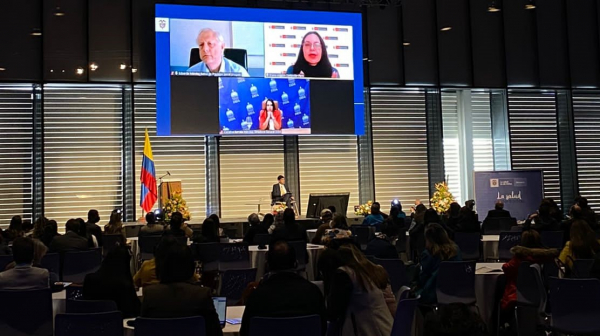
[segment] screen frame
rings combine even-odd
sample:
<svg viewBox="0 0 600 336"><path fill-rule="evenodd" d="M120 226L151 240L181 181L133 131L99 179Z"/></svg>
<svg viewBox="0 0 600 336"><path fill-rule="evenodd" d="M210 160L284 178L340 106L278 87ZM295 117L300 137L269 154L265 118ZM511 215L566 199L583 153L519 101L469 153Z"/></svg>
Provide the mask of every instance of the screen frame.
<svg viewBox="0 0 600 336"><path fill-rule="evenodd" d="M156 136L171 136L171 117L170 108L171 104L170 61L170 29L167 33L158 29L159 19L219 20L226 21L263 22L308 24L339 25L352 26L353 69L354 73L353 87L354 105L354 135L365 135L365 114L364 89L362 13L354 12L318 11L233 7L184 5L166 4L155 4L156 75ZM189 134L189 136L198 136L203 134ZM217 136L219 134L205 134Z"/></svg>

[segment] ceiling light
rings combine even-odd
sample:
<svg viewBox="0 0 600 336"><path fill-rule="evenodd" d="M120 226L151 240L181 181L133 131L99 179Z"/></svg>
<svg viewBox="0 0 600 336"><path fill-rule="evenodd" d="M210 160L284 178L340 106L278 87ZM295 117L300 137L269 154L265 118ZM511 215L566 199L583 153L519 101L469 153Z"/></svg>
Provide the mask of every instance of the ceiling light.
<svg viewBox="0 0 600 336"><path fill-rule="evenodd" d="M412 44L409 42L405 42L404 41L403 46L409 46Z"/></svg>
<svg viewBox="0 0 600 336"><path fill-rule="evenodd" d="M502 10L497 6L495 1L491 1L491 2L488 7L488 12L499 12Z"/></svg>
<svg viewBox="0 0 600 336"><path fill-rule="evenodd" d="M133 68L131 69L132 73L136 73L137 71L137 69L135 68Z"/></svg>
<svg viewBox="0 0 600 336"><path fill-rule="evenodd" d="M37 28L35 28L35 30L34 28L30 34L32 36L41 36L42 34L41 30Z"/></svg>
<svg viewBox="0 0 600 336"><path fill-rule="evenodd" d="M57 6L54 12L54 15L58 17L61 17L65 15L65 14L61 9L59 6Z"/></svg>
<svg viewBox="0 0 600 336"><path fill-rule="evenodd" d="M93 71L97 70L98 66L96 63L91 63L90 66L90 70Z"/></svg>
<svg viewBox="0 0 600 336"><path fill-rule="evenodd" d="M79 75L82 75L84 73L84 69L80 67L76 69L76 73Z"/></svg>
<svg viewBox="0 0 600 336"><path fill-rule="evenodd" d="M525 9L532 10L530 9L535 9L536 7L535 2L533 0L529 0L529 2L525 5Z"/></svg>
<svg viewBox="0 0 600 336"><path fill-rule="evenodd" d="M120 70L125 70L127 68L126 64L122 63L120 65Z"/></svg>
<svg viewBox="0 0 600 336"><path fill-rule="evenodd" d="M452 29L452 27L448 26L441 28L441 31L448 31Z"/></svg>
<svg viewBox="0 0 600 336"><path fill-rule="evenodd" d="M0 71L5 71L6 69L7 68L1 67L0 66Z"/></svg>

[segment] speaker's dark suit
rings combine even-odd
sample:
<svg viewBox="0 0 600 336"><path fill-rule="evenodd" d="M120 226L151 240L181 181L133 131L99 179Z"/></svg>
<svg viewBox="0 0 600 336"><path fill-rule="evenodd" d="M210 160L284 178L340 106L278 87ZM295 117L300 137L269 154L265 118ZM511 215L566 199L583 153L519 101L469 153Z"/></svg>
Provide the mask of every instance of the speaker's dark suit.
<svg viewBox="0 0 600 336"><path fill-rule="evenodd" d="M290 189L285 184L284 186L287 192L287 194L281 195L280 183L277 183L273 185L272 194L271 193L272 199L272 205L276 202L286 202L287 206L290 207L290 203L291 193Z"/></svg>

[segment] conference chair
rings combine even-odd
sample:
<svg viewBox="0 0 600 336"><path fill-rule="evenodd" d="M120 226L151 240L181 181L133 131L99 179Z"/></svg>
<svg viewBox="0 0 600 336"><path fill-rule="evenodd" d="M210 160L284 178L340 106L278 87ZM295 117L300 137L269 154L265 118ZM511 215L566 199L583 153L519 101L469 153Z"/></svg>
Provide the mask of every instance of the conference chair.
<svg viewBox="0 0 600 336"><path fill-rule="evenodd" d="M41 262L41 266L46 269L51 273L55 273L57 275L61 274L60 273L60 254L58 253L48 253L42 258Z"/></svg>
<svg viewBox="0 0 600 336"><path fill-rule="evenodd" d="M406 269L405 265L403 261L399 259L384 259L374 258L374 263L382 266L387 272L391 282L392 291L395 295L403 285L408 285L408 281L406 273Z"/></svg>
<svg viewBox="0 0 600 336"><path fill-rule="evenodd" d="M105 258L109 251L118 246L125 246L126 243L124 237L120 234L103 234L102 238L103 242L102 249L102 256Z"/></svg>
<svg viewBox="0 0 600 336"><path fill-rule="evenodd" d="M11 255L1 255L0 258L0 272L5 270L7 265L14 261L13 256Z"/></svg>
<svg viewBox="0 0 600 336"><path fill-rule="evenodd" d="M405 299L399 301L398 303L396 312L392 329L391 336L410 336L411 334L415 311L418 304L418 296L417 298Z"/></svg>
<svg viewBox="0 0 600 336"><path fill-rule="evenodd" d="M590 272L594 262L594 259L578 259L573 261L572 276L574 278L589 278L590 276Z"/></svg>
<svg viewBox="0 0 600 336"><path fill-rule="evenodd" d="M155 249L158 245L162 239L162 235L145 235L138 238L139 248L139 262L143 262L143 261L152 259L154 257L154 253Z"/></svg>
<svg viewBox="0 0 600 336"><path fill-rule="evenodd" d="M516 328L519 335L534 335L538 325L542 324L547 300L547 295L545 287L542 281L539 265L533 265L529 262L524 261L520 264L518 272L516 287L517 287L517 301L515 311Z"/></svg>
<svg viewBox="0 0 600 336"><path fill-rule="evenodd" d="M461 251L462 259L466 261L471 260L479 260L480 256L480 252L481 236L479 232L456 232L454 235L454 241L457 245Z"/></svg>
<svg viewBox="0 0 600 336"><path fill-rule="evenodd" d="M249 336L282 336L280 335L291 336L322 335L321 317L317 315L311 315L309 316L278 318L257 317L251 318Z"/></svg>
<svg viewBox="0 0 600 336"><path fill-rule="evenodd" d="M306 272L306 265L308 264L308 260L307 243L304 241L289 241L288 244L289 246L293 247L296 255L297 265L296 271L299 272Z"/></svg>
<svg viewBox="0 0 600 336"><path fill-rule="evenodd" d="M555 248L560 250L563 248L564 244L563 242L564 238L564 232L562 231L542 231L541 234L541 240L542 244L549 248Z"/></svg>
<svg viewBox="0 0 600 336"><path fill-rule="evenodd" d="M96 272L100 267L102 260L101 248L84 251L74 251L66 252L63 257L62 270L60 277L62 281L66 282L83 283L84 279L87 274Z"/></svg>
<svg viewBox="0 0 600 336"><path fill-rule="evenodd" d="M229 48L224 48L224 57L227 58L243 67L248 70L247 50L243 49ZM190 51L189 66L195 65L201 61L199 53L199 48L192 48Z"/></svg>
<svg viewBox="0 0 600 336"><path fill-rule="evenodd" d="M206 336L206 327L204 318L201 316L193 316L195 317L173 318L146 318L138 317L135 321L135 336L160 336L183 335Z"/></svg>
<svg viewBox="0 0 600 336"><path fill-rule="evenodd" d="M53 336L53 323L52 294L50 289L49 289L31 290L0 290L0 335L19 335L42 336Z"/></svg>
<svg viewBox="0 0 600 336"><path fill-rule="evenodd" d="M71 299L66 299L66 313L71 314L81 314L102 313L118 311L119 310L115 302L110 300L93 300Z"/></svg>
<svg viewBox="0 0 600 336"><path fill-rule="evenodd" d="M124 225L125 230L126 232L126 236L127 238L138 237L140 230L143 225Z"/></svg>
<svg viewBox="0 0 600 336"><path fill-rule="evenodd" d="M350 228L352 233L355 237L356 241L360 246L363 251L365 250L367 245L370 240L374 238L375 228L376 227L370 226L356 225L352 225Z"/></svg>
<svg viewBox="0 0 600 336"><path fill-rule="evenodd" d="M241 299L244 291L250 283L256 281L257 273L257 268L251 268L249 269L233 269L225 270L220 277L219 294L218 296L227 298L227 306L232 306L237 304Z"/></svg>
<svg viewBox="0 0 600 336"><path fill-rule="evenodd" d="M596 334L600 333L600 283L599 279L568 279L550 278L550 303L552 311L552 318L551 325L552 329L567 334Z"/></svg>
<svg viewBox="0 0 600 336"><path fill-rule="evenodd" d="M504 231L510 231L512 227L517 225L517 222L515 218L505 217L499 218L486 218L482 225L482 234L487 235L495 235L499 234Z"/></svg>
<svg viewBox="0 0 600 336"><path fill-rule="evenodd" d="M248 245L244 243L228 243L226 244L220 244L219 246L220 250L218 263L219 265L218 267L219 271L222 271L230 269L237 269L250 268L251 266L250 257L249 252Z"/></svg>
<svg viewBox="0 0 600 336"><path fill-rule="evenodd" d="M253 239L253 245L261 245L268 246L271 238L271 235L269 234L256 234Z"/></svg>
<svg viewBox="0 0 600 336"><path fill-rule="evenodd" d="M454 303L463 303L469 305L476 305L475 288L475 274L476 270L474 261L445 261L440 264L436 284L437 304L440 305Z"/></svg>
<svg viewBox="0 0 600 336"><path fill-rule="evenodd" d="M520 244L521 240L521 232L506 231L508 232L500 232L499 236L498 251L498 256L499 260L503 261L507 261L511 259L512 255L510 251L511 248Z"/></svg>
<svg viewBox="0 0 600 336"><path fill-rule="evenodd" d="M406 234L407 229L400 229L398 233L398 238L395 246L398 254L405 253L405 255L408 251L407 240L408 242L408 237Z"/></svg>
<svg viewBox="0 0 600 336"><path fill-rule="evenodd" d="M219 266L219 261L221 250L220 243L192 243L191 247L195 260L200 262L202 265L202 271L213 271L218 270Z"/></svg>
<svg viewBox="0 0 600 336"><path fill-rule="evenodd" d="M55 336L123 336L123 317L121 312L117 311L110 311L112 312L76 314L57 314L55 320Z"/></svg>

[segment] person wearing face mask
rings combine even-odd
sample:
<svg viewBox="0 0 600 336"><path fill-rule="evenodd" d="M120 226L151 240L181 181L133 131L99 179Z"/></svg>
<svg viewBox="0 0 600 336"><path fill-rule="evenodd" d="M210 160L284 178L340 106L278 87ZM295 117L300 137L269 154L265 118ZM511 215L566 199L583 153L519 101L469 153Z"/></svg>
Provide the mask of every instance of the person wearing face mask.
<svg viewBox="0 0 600 336"><path fill-rule="evenodd" d="M306 77L339 78L338 70L334 68L329 60L326 47L323 39L318 33L313 31L308 33L303 37L298 57L294 65L290 66L287 70L286 74L297 74Z"/></svg>
<svg viewBox="0 0 600 336"><path fill-rule="evenodd" d="M282 114L277 105L272 99L268 99L263 102L263 108L260 112L259 119L259 126L260 130L281 130L282 124Z"/></svg>

